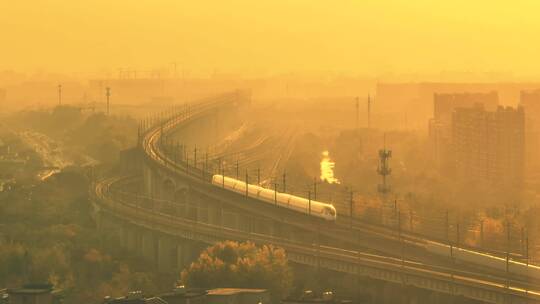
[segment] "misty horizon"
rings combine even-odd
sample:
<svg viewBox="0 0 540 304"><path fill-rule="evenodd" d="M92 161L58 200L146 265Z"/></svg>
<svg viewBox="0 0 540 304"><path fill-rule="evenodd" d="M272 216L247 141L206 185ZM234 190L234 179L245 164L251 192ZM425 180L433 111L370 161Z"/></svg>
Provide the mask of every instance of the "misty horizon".
<svg viewBox="0 0 540 304"><path fill-rule="evenodd" d="M0 25L4 30L0 70L43 71L70 73L115 73L119 68L144 69L169 68L175 63L178 72L211 74L215 71L243 75L268 75L317 71L334 71L338 74L375 76L387 74L435 75L443 71L460 71L520 78L538 79L536 55L540 49L540 45L533 38L540 25L534 13L540 6L536 1L520 1L509 5L487 1L471 2L459 0L446 3L374 1L345 1L333 5L320 1L253 1L238 0L225 3L210 1L188 2L163 0L150 2L106 1L57 1L5 2L0 6L4 16L0 21Z"/></svg>

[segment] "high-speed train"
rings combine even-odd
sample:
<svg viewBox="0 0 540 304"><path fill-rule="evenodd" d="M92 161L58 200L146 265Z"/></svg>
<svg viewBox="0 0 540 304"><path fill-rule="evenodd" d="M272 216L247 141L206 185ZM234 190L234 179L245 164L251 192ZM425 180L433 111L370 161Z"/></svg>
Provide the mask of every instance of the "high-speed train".
<svg viewBox="0 0 540 304"><path fill-rule="evenodd" d="M212 184L218 187L244 195L247 195L252 198L257 199L263 202L275 205L302 213L329 221L335 221L337 215L336 210L333 205L303 198L289 194L279 192L256 185L248 184L244 181L239 180L221 175L213 175L212 180Z"/></svg>

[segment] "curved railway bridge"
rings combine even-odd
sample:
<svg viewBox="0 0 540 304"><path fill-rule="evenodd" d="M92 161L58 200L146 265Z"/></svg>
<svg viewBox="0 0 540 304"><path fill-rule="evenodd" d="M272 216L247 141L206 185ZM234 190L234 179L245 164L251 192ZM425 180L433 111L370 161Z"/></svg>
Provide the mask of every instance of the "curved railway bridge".
<svg viewBox="0 0 540 304"><path fill-rule="evenodd" d="M190 157L169 135L198 121L209 121L239 110L249 99L241 92L235 92L196 103L162 115L142 125L137 149L140 162L131 165L131 174L107 178L94 183L91 191L98 228L117 233L122 247L137 253L156 264L159 271L177 272L194 260L202 248L218 241L226 240L251 241L258 244L272 244L285 248L290 262L309 266L321 271L333 271L356 276L365 283L358 287L372 286L376 297L384 293L384 288L413 289L420 292L402 293L411 297L410 302L432 302L434 297L456 297L461 301L474 300L489 303L540 303L540 293L537 283L529 279L470 265L460 264L426 254L416 246L409 245L418 241L418 236L404 234L341 217L337 222L329 222L258 201L250 197L227 191L211 184L212 174L222 172L221 161L206 154L196 156L196 152Z"/></svg>

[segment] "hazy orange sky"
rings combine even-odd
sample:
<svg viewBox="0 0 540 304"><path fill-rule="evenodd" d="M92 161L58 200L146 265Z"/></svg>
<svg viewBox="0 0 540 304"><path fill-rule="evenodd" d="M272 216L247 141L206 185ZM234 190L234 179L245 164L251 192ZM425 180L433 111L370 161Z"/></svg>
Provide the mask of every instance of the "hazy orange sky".
<svg viewBox="0 0 540 304"><path fill-rule="evenodd" d="M327 1L305 0L274 1L250 0L183 1L179 0L0 0L0 25L1 31L0 70L11 69L26 71L46 70L67 72L98 71L104 69L166 67L177 61L179 69L231 71L245 73L336 70L356 74L367 74L388 72L403 73L436 73L442 70L481 71L500 71L535 75L540 66L540 17L540 0L484 1L463 0L441 1L406 0L400 1L378 0L355 1L345 0Z"/></svg>

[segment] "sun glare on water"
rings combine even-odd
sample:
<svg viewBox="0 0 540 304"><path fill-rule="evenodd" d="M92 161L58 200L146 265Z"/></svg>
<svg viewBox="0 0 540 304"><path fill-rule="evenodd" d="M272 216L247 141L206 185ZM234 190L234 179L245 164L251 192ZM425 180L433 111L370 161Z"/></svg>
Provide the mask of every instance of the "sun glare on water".
<svg viewBox="0 0 540 304"><path fill-rule="evenodd" d="M334 172L335 162L330 159L329 155L329 151L323 151L322 154L322 159L320 163L320 170L321 172L320 179L330 184L338 184L341 182L334 176Z"/></svg>

